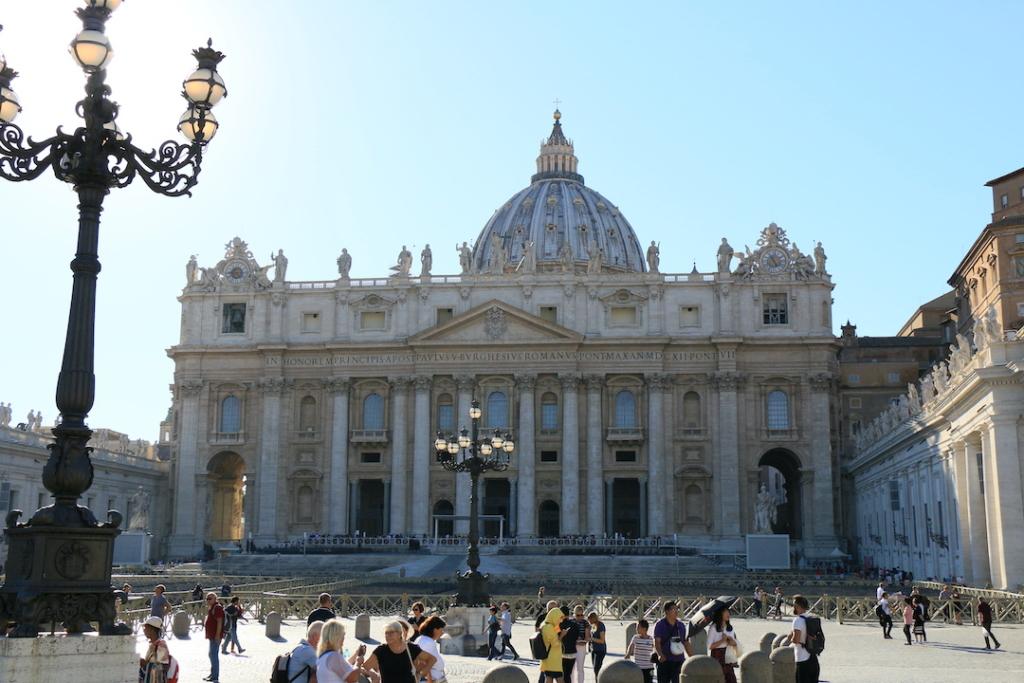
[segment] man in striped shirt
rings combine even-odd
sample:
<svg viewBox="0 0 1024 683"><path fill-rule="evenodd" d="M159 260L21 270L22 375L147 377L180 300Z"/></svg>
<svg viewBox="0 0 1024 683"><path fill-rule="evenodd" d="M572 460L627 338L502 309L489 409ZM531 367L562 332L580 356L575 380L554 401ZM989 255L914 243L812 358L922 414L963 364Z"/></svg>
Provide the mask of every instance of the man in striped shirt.
<svg viewBox="0 0 1024 683"><path fill-rule="evenodd" d="M648 634L649 624L646 619L640 619L637 624L637 632L630 641L625 656L626 660L632 656L643 675L645 683L653 683L654 665L651 660L651 656L654 650L654 639Z"/></svg>

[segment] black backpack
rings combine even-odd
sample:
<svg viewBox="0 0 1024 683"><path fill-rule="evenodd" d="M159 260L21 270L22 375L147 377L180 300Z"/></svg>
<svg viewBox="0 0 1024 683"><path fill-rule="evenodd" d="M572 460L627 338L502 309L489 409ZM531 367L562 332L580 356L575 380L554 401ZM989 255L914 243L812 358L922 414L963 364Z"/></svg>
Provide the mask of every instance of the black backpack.
<svg viewBox="0 0 1024 683"><path fill-rule="evenodd" d="M534 636L529 639L532 658L542 661L548 657L550 650L544 643L542 632L538 631Z"/></svg>
<svg viewBox="0 0 1024 683"><path fill-rule="evenodd" d="M825 648L825 636L822 630L820 617L803 617L807 628L804 645L805 649L812 655L817 656L821 654Z"/></svg>
<svg viewBox="0 0 1024 683"><path fill-rule="evenodd" d="M288 671L293 653L290 652L277 656L274 661L270 683L291 683L304 673L308 674L310 667L306 666L291 678L288 677Z"/></svg>
<svg viewBox="0 0 1024 683"><path fill-rule="evenodd" d="M884 611L881 605L881 603L877 604L875 610L876 615L879 619L883 619L885 615Z"/></svg>

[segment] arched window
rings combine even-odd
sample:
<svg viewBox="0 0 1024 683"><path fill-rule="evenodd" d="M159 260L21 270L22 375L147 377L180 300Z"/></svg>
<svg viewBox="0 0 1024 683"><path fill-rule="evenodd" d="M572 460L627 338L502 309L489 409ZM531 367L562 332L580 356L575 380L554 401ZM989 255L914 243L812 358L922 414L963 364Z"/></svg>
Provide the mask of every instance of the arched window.
<svg viewBox="0 0 1024 683"><path fill-rule="evenodd" d="M494 428L508 428L508 400L506 394L501 391L493 391L488 395L487 402L487 411L486 415L487 425Z"/></svg>
<svg viewBox="0 0 1024 683"><path fill-rule="evenodd" d="M788 396L784 391L778 390L773 390L767 394L767 426L769 431L789 430L789 419Z"/></svg>
<svg viewBox="0 0 1024 683"><path fill-rule="evenodd" d="M438 399L437 428L446 434L453 433L455 429L454 406L452 396L448 393L439 395Z"/></svg>
<svg viewBox="0 0 1024 683"><path fill-rule="evenodd" d="M299 522L313 522L313 491L311 487L305 485L298 488L297 496L297 518Z"/></svg>
<svg viewBox="0 0 1024 683"><path fill-rule="evenodd" d="M685 505L685 521L688 523L702 523L704 520L704 506L703 493L700 487L695 484L688 485L684 491Z"/></svg>
<svg viewBox="0 0 1024 683"><path fill-rule="evenodd" d="M541 408L541 430L557 430L559 425L558 416L558 401L557 397L554 393L548 392L542 395Z"/></svg>
<svg viewBox="0 0 1024 683"><path fill-rule="evenodd" d="M384 402L382 397L376 393L371 393L364 398L363 405L363 429L368 430L384 430Z"/></svg>
<svg viewBox="0 0 1024 683"><path fill-rule="evenodd" d="M236 434L240 432L241 422L241 404L239 399L233 395L229 395L222 400L221 406L220 427L219 432L226 434Z"/></svg>
<svg viewBox="0 0 1024 683"><path fill-rule="evenodd" d="M620 390L615 397L615 410L614 423L616 428L625 429L635 429L637 426L636 399L632 391L626 390Z"/></svg>
<svg viewBox="0 0 1024 683"><path fill-rule="evenodd" d="M300 406L299 425L300 431L307 432L315 431L316 427L316 400L311 396L306 396L301 401Z"/></svg>
<svg viewBox="0 0 1024 683"><path fill-rule="evenodd" d="M701 413L700 398L699 394L693 391L689 391L684 394L683 401L683 427L687 430L696 430L700 428L701 424Z"/></svg>

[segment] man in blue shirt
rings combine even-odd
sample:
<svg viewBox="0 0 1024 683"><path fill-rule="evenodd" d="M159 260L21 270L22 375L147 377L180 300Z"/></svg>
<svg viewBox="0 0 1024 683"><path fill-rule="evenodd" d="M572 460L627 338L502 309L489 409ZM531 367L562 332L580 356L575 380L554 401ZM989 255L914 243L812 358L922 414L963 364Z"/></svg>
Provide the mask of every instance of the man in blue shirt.
<svg viewBox="0 0 1024 683"><path fill-rule="evenodd" d="M317 647L324 622L320 621L315 621L308 626L306 638L300 641L299 645L292 651L287 671L288 679L294 683L308 683L315 680L315 675L317 663Z"/></svg>
<svg viewBox="0 0 1024 683"><path fill-rule="evenodd" d="M679 677L683 662L690 653L690 645L687 639L687 629L686 624L678 619L678 605L673 601L669 601L664 606L665 616L656 623L654 631L654 644L658 659L656 666L657 672L657 679L659 683L679 683Z"/></svg>

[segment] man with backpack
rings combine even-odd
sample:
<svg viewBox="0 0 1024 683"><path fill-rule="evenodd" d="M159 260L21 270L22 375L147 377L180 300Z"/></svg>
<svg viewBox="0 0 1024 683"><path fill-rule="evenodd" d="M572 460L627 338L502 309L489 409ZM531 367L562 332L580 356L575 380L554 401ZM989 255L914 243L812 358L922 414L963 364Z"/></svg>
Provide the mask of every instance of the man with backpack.
<svg viewBox="0 0 1024 683"><path fill-rule="evenodd" d="M818 683L820 670L818 656L824 651L825 639L821 626L821 619L810 612L808 599L801 595L794 595L793 600L793 611L795 615L792 625L791 640L796 663L796 672L795 679L796 683Z"/></svg>
<svg viewBox="0 0 1024 683"><path fill-rule="evenodd" d="M271 679L271 683L316 683L317 648L319 643L321 631L325 622L315 621L307 627L306 638L300 641L299 645L287 654L281 655L276 658Z"/></svg>

